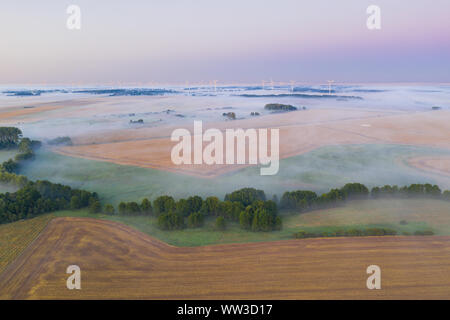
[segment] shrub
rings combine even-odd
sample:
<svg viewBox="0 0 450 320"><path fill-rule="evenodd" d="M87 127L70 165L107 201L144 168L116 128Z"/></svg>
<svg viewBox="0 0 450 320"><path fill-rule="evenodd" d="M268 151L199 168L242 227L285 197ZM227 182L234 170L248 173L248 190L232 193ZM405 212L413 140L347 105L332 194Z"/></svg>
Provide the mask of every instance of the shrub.
<svg viewBox="0 0 450 320"><path fill-rule="evenodd" d="M110 215L114 215L115 211L114 207L110 204L106 204L104 207L104 213Z"/></svg>
<svg viewBox="0 0 450 320"><path fill-rule="evenodd" d="M414 235L419 236L429 236L434 235L434 232L431 230L426 230L422 231L418 230L414 232Z"/></svg>
<svg viewBox="0 0 450 320"><path fill-rule="evenodd" d="M272 111L296 111L297 109L297 107L290 105L275 103L269 103L271 104L266 104L264 108L267 110Z"/></svg>

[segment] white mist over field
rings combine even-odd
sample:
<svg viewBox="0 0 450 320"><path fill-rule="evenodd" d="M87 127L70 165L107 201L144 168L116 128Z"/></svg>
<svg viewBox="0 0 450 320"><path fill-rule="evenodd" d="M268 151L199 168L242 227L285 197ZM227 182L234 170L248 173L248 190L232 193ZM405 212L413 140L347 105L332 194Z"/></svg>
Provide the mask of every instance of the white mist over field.
<svg viewBox="0 0 450 320"><path fill-rule="evenodd" d="M263 110L266 103L277 103L290 104L300 108L312 109L329 108L343 109L352 108L376 110L405 111L415 112L428 111L434 106L446 109L450 109L450 85L336 85L331 87L331 94L327 85L311 86L270 85L266 83L264 88L260 85L234 86L176 86L152 88L106 88L102 87L86 88L54 87L0 87L0 110L14 107L33 108L44 105L57 107L37 117L24 115L17 121L9 124L17 126L26 131L28 135L38 139L46 139L68 135L72 137L88 134L99 134L103 131L167 125L192 125L193 120L212 121L224 121L223 113L234 112L239 120L251 118L250 113L257 112L261 115L269 115L269 111ZM130 125L130 120L134 121L139 119L145 120L143 125ZM164 90L160 93L151 91L141 94L139 90ZM101 90L111 90L105 93ZM63 111L58 108L64 106Z"/></svg>
<svg viewBox="0 0 450 320"><path fill-rule="evenodd" d="M60 87L2 87L0 91L0 112L9 116L0 118L0 126L18 126L27 137L44 141L62 136L69 136L76 145L91 146L94 151L104 144L121 142L133 144L113 147L108 155L100 153L94 161L81 158L54 154L52 150L44 148L35 160L20 172L34 179L47 179L99 192L106 199L116 202L125 196L138 199L144 196L152 198L161 194L169 194L179 197L193 194L222 196L226 193L247 186L264 189L268 194L281 194L286 190L304 189L324 192L349 182L360 182L370 186L389 184L435 183L444 188L450 188L450 177L444 174L427 171L411 166L409 160L433 157L434 165L446 168L450 150L412 140L402 145L391 145L370 137L375 128L368 122L379 117L418 115L414 124L403 123L403 128L408 128L419 137L429 134L414 128L422 118L450 109L450 85L381 85L299 85L273 85L265 83L265 87L261 85L174 86L143 88L116 88L98 87L82 88ZM249 127L254 124L285 128L288 132L292 126L301 125L298 133L280 137L285 149L291 144L299 144L301 153L294 149L285 152L290 156L281 160L279 173L272 177L260 177L259 168L250 167L228 172L212 178L207 178L171 172L170 168L155 168L152 161L161 162L162 157L171 153L164 143L147 146L138 142L169 138L173 128L186 128L191 131L194 120L202 120L206 125L227 127L242 123ZM274 114L263 108L268 103L291 104L299 109L291 123L289 114ZM390 128L391 124L387 124L386 141L402 133ZM234 122L222 114L232 111L241 122ZM362 141L356 142L345 138L348 131ZM117 154L122 154L119 160L114 160ZM251 112L258 112L259 116L252 116ZM329 131L332 124L337 131ZM141 168L148 162L150 168ZM135 123L142 118L143 123Z"/></svg>

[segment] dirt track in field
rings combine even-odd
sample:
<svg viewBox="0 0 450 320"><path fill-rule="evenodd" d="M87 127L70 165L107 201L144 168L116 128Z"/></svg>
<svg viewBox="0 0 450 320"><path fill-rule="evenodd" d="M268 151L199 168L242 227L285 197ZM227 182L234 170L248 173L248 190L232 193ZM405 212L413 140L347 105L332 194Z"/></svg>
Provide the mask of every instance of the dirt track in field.
<svg viewBox="0 0 450 320"><path fill-rule="evenodd" d="M172 247L124 225L115 222L81 218L59 218L52 220L37 240L0 275L0 298L9 299L223 299L413 299L450 298L450 237L381 237L295 240L187 248ZM380 265L382 272L382 290L366 290L366 267L373 264ZM67 290L66 285L66 267L73 264L80 265L82 290Z"/></svg>

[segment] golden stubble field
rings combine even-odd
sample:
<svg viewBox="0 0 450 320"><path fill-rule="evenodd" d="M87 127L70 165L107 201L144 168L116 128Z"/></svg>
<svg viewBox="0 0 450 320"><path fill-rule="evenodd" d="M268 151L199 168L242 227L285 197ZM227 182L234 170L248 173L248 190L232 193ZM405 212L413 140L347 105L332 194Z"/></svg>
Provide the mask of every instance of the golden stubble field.
<svg viewBox="0 0 450 320"><path fill-rule="evenodd" d="M256 119L231 121L205 124L204 129L211 128L216 128L224 132L225 129L272 128L279 129L280 141L279 153L281 159L299 155L324 146L335 145L360 144L396 144L422 146L450 149L450 128L448 124L450 120L450 111L443 110L439 111L405 113L401 112L374 111L350 109L318 109L263 116ZM58 148L56 152L70 156L111 162L124 165L130 165L158 169L204 177L213 177L242 168L242 165L175 165L171 159L171 150L177 143L170 140L170 134L176 127L168 126L152 128L144 128L132 131L118 130L98 136L80 136L74 140L76 145ZM450 170L448 162L442 162L440 157L436 160L442 168L436 169L441 172ZM435 171L435 163L430 163L431 171ZM185 127L192 132L192 123Z"/></svg>
<svg viewBox="0 0 450 320"><path fill-rule="evenodd" d="M124 225L113 222L83 218L59 218L52 220L40 236L0 276L0 298L5 299L450 299L450 237L379 237L294 240L186 248L172 247ZM380 265L382 273L382 290L368 290L366 286L366 267L373 264ZM81 290L67 290L66 285L66 267L73 264L79 265L81 269Z"/></svg>

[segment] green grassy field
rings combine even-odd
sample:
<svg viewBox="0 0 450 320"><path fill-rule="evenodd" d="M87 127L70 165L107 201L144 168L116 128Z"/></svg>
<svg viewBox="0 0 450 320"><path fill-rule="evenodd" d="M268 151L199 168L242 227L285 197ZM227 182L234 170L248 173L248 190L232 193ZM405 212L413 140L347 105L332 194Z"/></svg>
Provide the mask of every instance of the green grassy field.
<svg viewBox="0 0 450 320"><path fill-rule="evenodd" d="M283 227L282 231L266 232L251 232L240 229L237 223L229 224L226 231L215 231L213 218L207 219L204 227L177 231L163 231L157 228L156 217L128 216L110 216L102 214L90 214L87 210L55 212L55 216L68 216L87 217L111 220L124 223L170 244L178 246L195 246L228 243L281 240L292 238L294 233L300 230L311 232L335 231L340 229L345 230L356 228L384 227L394 229L399 233L432 230L438 235L450 235L450 203L441 200L419 199L398 200L394 199L366 200L348 202L346 206L332 209L313 211L301 214L295 213L284 213L283 218ZM407 224L400 224L402 220L406 220Z"/></svg>
<svg viewBox="0 0 450 320"><path fill-rule="evenodd" d="M2 149L1 151L0 149L0 163L1 163L15 157L15 156L17 153L17 151L13 149L9 150Z"/></svg>
<svg viewBox="0 0 450 320"><path fill-rule="evenodd" d="M261 176L257 167L250 167L212 179L208 179L138 167L118 165L112 163L75 158L56 154L47 149L43 148L37 152L36 159L23 166L20 173L33 180L44 179L99 193L103 203L111 203L116 205L121 201L139 201L145 197L152 199L164 193L179 198L197 194L203 197L214 195L222 198L228 192L245 187L253 187L263 189L270 198L274 194L281 195L284 191L300 189L306 189L318 192L327 192L330 188L339 187L349 182L360 182L370 187L378 185L393 184L404 185L414 183L435 183L444 188L450 188L450 179L436 175L429 175L405 165L405 160L411 157L426 155L450 154L450 152L437 149L395 145L355 145L351 146L336 146L324 147L299 156L281 160L279 173L274 176Z"/></svg>

